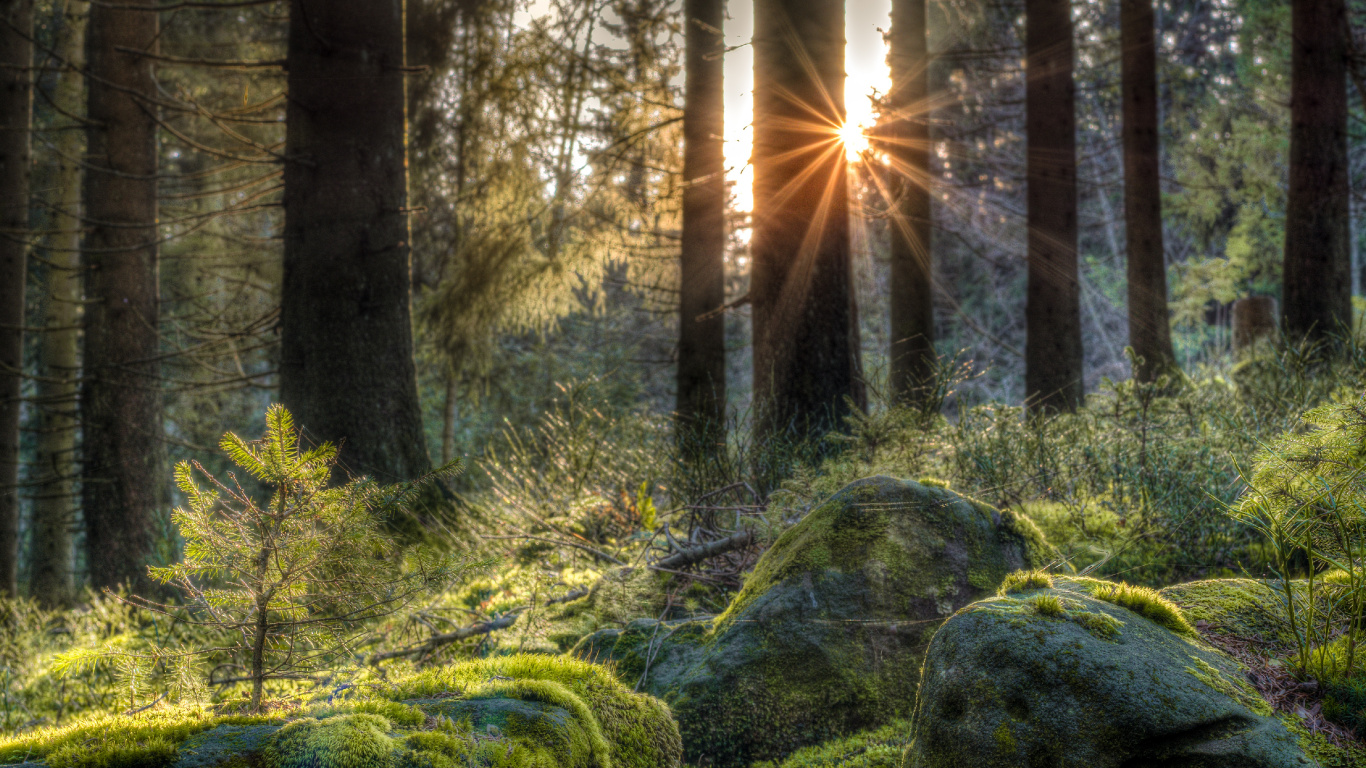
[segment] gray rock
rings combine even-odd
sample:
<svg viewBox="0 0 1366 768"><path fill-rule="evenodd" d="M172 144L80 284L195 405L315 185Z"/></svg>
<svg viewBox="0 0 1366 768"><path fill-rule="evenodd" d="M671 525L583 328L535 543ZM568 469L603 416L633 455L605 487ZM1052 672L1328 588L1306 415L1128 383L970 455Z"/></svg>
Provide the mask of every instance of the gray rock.
<svg viewBox="0 0 1366 768"><path fill-rule="evenodd" d="M1303 768L1316 765L1263 699L1249 686L1240 665L1190 634L1185 636L1130 610L1092 596L1104 594L1094 580L1055 579L1056 588L1030 589L978 602L959 612L939 629L926 654L907 768L1117 768L1197 766L1204 768ZM1143 610L1148 615L1161 616L1162 610Z"/></svg>
<svg viewBox="0 0 1366 768"><path fill-rule="evenodd" d="M762 557L725 613L715 619L670 622L636 621L622 629L599 631L581 641L572 652L584 659L613 660L623 682L668 701L678 721L688 763L728 768L781 757L801 747L864 730L909 714L914 702L920 659L935 628L954 611L992 592L1011 570L1046 565L1053 553L1031 522L933 485L876 477L849 484L784 533Z"/></svg>

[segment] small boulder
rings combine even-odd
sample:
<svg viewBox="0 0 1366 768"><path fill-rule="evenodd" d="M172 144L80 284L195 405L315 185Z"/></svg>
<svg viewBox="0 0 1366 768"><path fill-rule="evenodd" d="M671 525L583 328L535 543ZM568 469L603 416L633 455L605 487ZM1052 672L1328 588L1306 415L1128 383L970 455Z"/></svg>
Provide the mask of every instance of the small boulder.
<svg viewBox="0 0 1366 768"><path fill-rule="evenodd" d="M667 700L678 720L687 762L726 768L779 758L801 747L872 728L910 713L914 701L921 656L937 625L957 610L993 591L1011 570L1045 565L1054 554L1029 519L1002 512L936 485L873 477L846 486L781 535L760 560L724 614L716 618L674 622L636 621L622 629L600 631L583 639L572 652L583 658L613 662L624 683Z"/></svg>
<svg viewBox="0 0 1366 768"><path fill-rule="evenodd" d="M1005 594L973 604L941 626L926 653L907 768L986 768L1180 766L1211 768L1305 768L1316 765L1266 702L1247 684L1244 671L1234 660L1201 642L1181 611L1152 590L1096 580L1040 577L1008 580Z"/></svg>

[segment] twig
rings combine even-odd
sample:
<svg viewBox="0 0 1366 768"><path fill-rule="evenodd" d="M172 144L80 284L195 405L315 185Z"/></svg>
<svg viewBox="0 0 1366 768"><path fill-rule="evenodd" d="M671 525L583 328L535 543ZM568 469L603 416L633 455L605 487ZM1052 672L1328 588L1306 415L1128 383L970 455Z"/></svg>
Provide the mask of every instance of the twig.
<svg viewBox="0 0 1366 768"><path fill-rule="evenodd" d="M164 691L152 702L142 707L128 710L123 713L125 715L130 715L139 713L147 710L153 707L167 697Z"/></svg>

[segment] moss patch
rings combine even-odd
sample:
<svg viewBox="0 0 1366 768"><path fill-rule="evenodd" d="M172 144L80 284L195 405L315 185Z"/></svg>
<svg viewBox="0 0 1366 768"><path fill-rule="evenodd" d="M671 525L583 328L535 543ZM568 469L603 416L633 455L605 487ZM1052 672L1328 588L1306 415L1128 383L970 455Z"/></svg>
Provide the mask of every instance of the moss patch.
<svg viewBox="0 0 1366 768"><path fill-rule="evenodd" d="M782 761L765 761L753 764L750 768L903 768L902 757L905 747L910 742L910 721L898 719L879 728L798 750Z"/></svg>
<svg viewBox="0 0 1366 768"><path fill-rule="evenodd" d="M679 764L682 749L677 729L666 706L649 696L633 693L602 667L563 657L522 654L432 669L386 683L361 685L352 698L324 699L296 710L265 717L222 717L201 709L169 709L120 718L91 718L61 729L45 729L0 742L0 763L42 759L53 768L345 768L673 768Z"/></svg>
<svg viewBox="0 0 1366 768"><path fill-rule="evenodd" d="M1048 589L1053 587L1053 579L1049 574L1043 571L1016 571L1006 576L997 593L1002 596L1017 592L1041 589Z"/></svg>

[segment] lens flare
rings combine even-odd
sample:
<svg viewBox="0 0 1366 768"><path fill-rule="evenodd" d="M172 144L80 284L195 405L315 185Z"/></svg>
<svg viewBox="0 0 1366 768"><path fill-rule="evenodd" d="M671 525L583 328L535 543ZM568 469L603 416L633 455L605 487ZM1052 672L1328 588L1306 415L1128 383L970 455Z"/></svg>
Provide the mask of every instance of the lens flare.
<svg viewBox="0 0 1366 768"><path fill-rule="evenodd" d="M844 144L847 159L851 162L859 160L862 154L869 149L870 144L862 126L852 122L847 122L837 130L838 139Z"/></svg>

